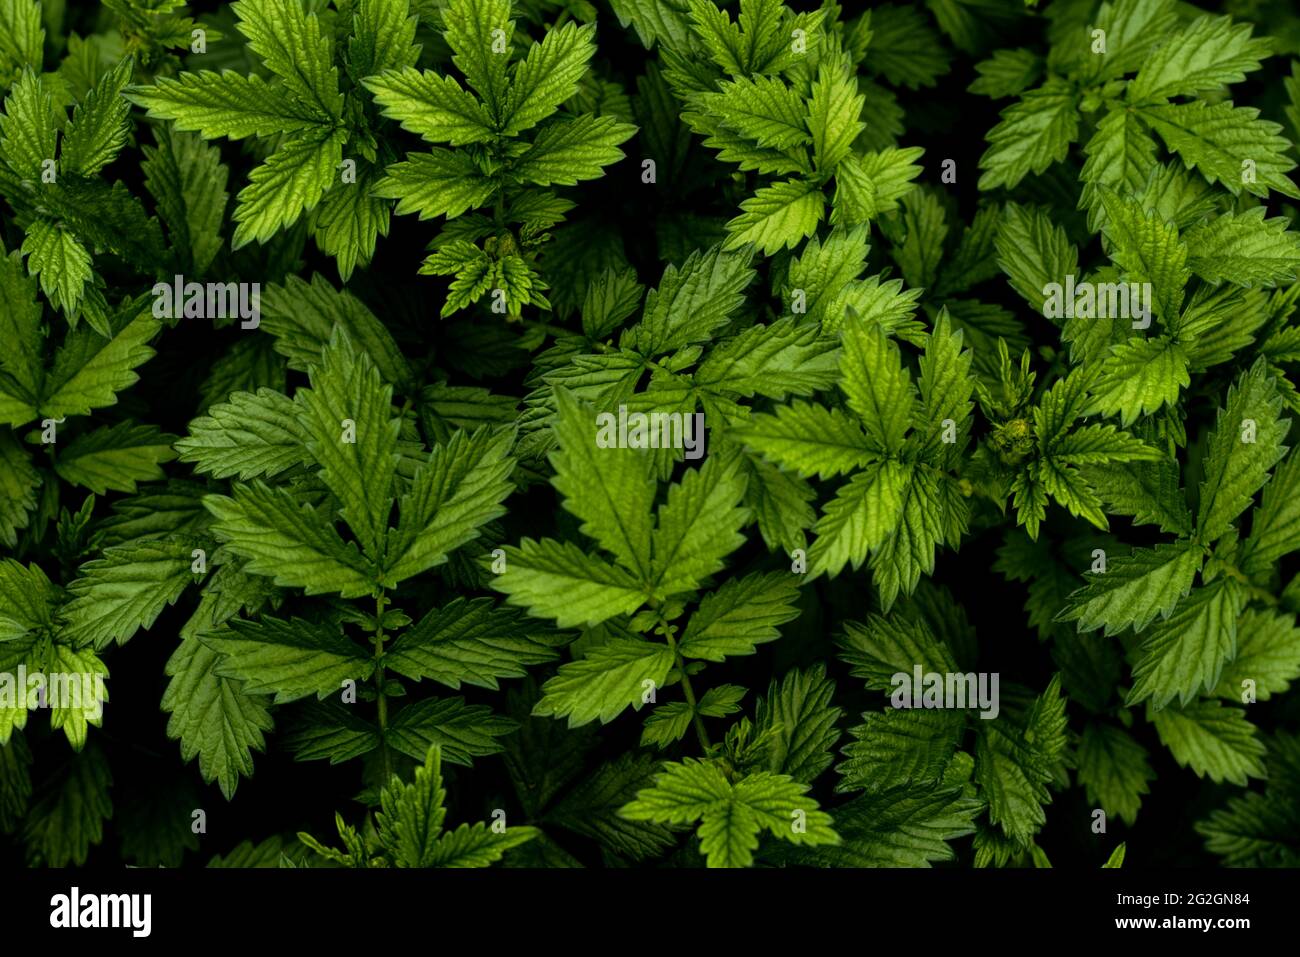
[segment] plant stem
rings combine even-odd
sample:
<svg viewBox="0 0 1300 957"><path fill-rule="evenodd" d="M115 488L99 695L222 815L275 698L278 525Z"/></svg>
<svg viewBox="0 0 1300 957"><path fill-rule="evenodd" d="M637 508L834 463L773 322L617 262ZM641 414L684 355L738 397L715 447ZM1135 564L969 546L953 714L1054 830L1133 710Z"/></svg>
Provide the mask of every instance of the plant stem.
<svg viewBox="0 0 1300 957"><path fill-rule="evenodd" d="M374 677L377 694L377 718L380 731L380 748L384 782L386 785L393 775L392 756L386 739L387 717L387 702L384 690L384 670L382 665L376 665ZM376 597L376 629L374 637L374 656L377 661L381 658L385 639L382 621L387 600L382 591Z"/></svg>
<svg viewBox="0 0 1300 957"><path fill-rule="evenodd" d="M712 749L702 718L697 709L697 700L685 668L685 663L679 652L672 632L668 631L666 637L673 653L676 666L680 672L685 699L692 712L692 722L699 742L706 756Z"/></svg>

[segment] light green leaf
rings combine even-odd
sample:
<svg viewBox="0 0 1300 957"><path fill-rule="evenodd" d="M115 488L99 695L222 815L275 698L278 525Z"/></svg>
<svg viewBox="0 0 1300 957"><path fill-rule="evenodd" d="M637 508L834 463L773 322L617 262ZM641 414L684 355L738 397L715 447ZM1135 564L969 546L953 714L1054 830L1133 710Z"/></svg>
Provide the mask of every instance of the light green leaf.
<svg viewBox="0 0 1300 957"><path fill-rule="evenodd" d="M532 711L533 715L567 718L570 729L598 719L606 725L630 706L638 711L646 700L645 689L662 687L673 664L673 653L666 644L622 638L614 638L604 644L593 647L585 657L560 666L556 676L547 681L542 689L542 697Z"/></svg>
<svg viewBox="0 0 1300 957"><path fill-rule="evenodd" d="M194 582L192 544L181 541L145 541L115 546L105 550L103 556L82 566L78 578L68 586L73 597L60 612L63 622L61 637L76 646L92 645L101 650L114 640L123 645L141 627L150 628L164 608L173 604L188 585Z"/></svg>
<svg viewBox="0 0 1300 957"><path fill-rule="evenodd" d="M1105 573L1085 573L1088 584L1071 595L1056 621L1078 621L1077 631L1090 631L1104 626L1106 636L1116 634L1131 625L1139 633L1158 616L1167 619L1177 603L1187 594L1204 557L1201 549L1189 541L1179 541L1137 550L1128 555L1109 556Z"/></svg>
<svg viewBox="0 0 1300 957"><path fill-rule="evenodd" d="M286 703L313 694L319 698L338 693L346 680L366 680L374 670L375 662L366 649L345 637L335 627L310 622L300 618L282 619L264 617L254 621L231 619L223 629L199 635L200 641L223 656L215 670L216 675L242 680L247 694L274 693L276 703Z"/></svg>
<svg viewBox="0 0 1300 957"><path fill-rule="evenodd" d="M1176 697L1181 705L1186 705L1204 689L1214 689L1224 664L1236 654L1237 620L1242 611L1246 597L1236 581L1221 577L1193 591L1181 602L1169 618L1154 625L1143 640L1133 670L1134 683L1125 704L1133 705L1149 698L1154 709L1160 709Z"/></svg>
<svg viewBox="0 0 1300 957"><path fill-rule="evenodd" d="M1244 709L1225 706L1220 701L1203 699L1183 707L1169 707L1154 713L1154 724L1161 740L1170 750L1180 767L1190 767L1200 777L1208 777L1216 783L1226 781L1242 786L1246 786L1249 777L1265 777L1265 768L1262 760L1266 746L1256 737L1256 728L1246 718Z"/></svg>
<svg viewBox="0 0 1300 957"><path fill-rule="evenodd" d="M728 656L755 654L757 645L775 640L780 636L778 626L797 617L798 584L794 575L786 572L757 573L730 580L704 597L678 643L678 652L685 657L721 662Z"/></svg>
<svg viewBox="0 0 1300 957"><path fill-rule="evenodd" d="M1265 483L1269 471L1286 453L1284 442L1290 422L1280 417L1281 403L1273 378L1261 360L1229 387L1226 407L1220 410L1216 424L1208 439L1197 517L1198 538L1209 543L1222 535L1249 505L1254 494Z"/></svg>

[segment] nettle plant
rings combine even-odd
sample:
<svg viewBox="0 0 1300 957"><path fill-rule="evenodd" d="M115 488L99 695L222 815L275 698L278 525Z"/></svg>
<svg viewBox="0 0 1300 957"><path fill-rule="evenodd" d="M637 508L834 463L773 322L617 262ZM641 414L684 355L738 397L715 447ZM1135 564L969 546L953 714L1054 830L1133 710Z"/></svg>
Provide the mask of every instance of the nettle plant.
<svg viewBox="0 0 1300 957"><path fill-rule="evenodd" d="M0 546L0 856L16 863L331 867L1300 865L1300 746L1293 684L1300 676L1299 234L1294 227L1300 80L1293 12L1264 3L1220 13L1162 0L848 6L771 0L242 0L197 14L172 1L111 0L100 9L0 0ZM258 319L158 303L175 279L236 295L256 289Z"/></svg>

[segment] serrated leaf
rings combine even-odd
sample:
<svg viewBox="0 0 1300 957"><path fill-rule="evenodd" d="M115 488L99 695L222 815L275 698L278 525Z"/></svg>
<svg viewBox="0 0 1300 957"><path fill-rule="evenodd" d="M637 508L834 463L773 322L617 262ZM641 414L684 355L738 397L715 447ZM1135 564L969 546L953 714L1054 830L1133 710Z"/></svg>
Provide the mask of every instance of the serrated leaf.
<svg viewBox="0 0 1300 957"><path fill-rule="evenodd" d="M686 657L718 662L729 656L754 654L758 645L779 638L778 626L795 618L798 613L794 604L798 595L798 587L793 575L783 572L756 574L729 581L703 598L677 645L679 653Z"/></svg>
<svg viewBox="0 0 1300 957"><path fill-rule="evenodd" d="M1108 816L1113 815L1131 826L1135 823L1143 795L1149 793L1148 783L1157 776L1149 765L1147 751L1127 732L1110 724L1090 722L1085 728L1078 748L1078 771L1080 782L1084 784L1088 801L1100 807Z"/></svg>
<svg viewBox="0 0 1300 957"><path fill-rule="evenodd" d="M1109 557L1106 572L1085 574L1088 584L1071 595L1056 621L1078 621L1077 631L1089 631L1104 627L1106 636L1117 633L1132 625L1135 632L1140 632L1158 616L1167 619L1177 603L1187 594L1204 557L1200 548L1185 540Z"/></svg>
<svg viewBox="0 0 1300 957"><path fill-rule="evenodd" d="M1069 84L1059 80L1050 80L1041 87L1024 93L1018 101L1002 111L1000 122L985 136L989 145L978 164L983 171L978 184L980 190L991 190L1001 185L1012 189L1029 173L1042 173L1051 165L1064 159L1071 143L1077 138L1080 118L1074 92Z"/></svg>
<svg viewBox="0 0 1300 957"><path fill-rule="evenodd" d="M319 698L339 692L345 681L363 681L374 671L375 663L366 650L329 625L313 623L300 618L284 619L263 617L255 621L233 619L222 629L200 635L200 640L223 657L214 670L217 676L240 679L247 694L274 693L276 703L286 703L314 694Z"/></svg>
<svg viewBox="0 0 1300 957"><path fill-rule="evenodd" d="M1287 452L1283 443L1290 421L1280 417L1281 401L1272 378L1261 363L1257 363L1229 388L1226 406L1220 410L1216 424L1208 439L1197 519L1198 535L1202 541L1213 541L1229 529L1238 516L1249 506L1252 496L1266 480L1268 472Z"/></svg>
<svg viewBox="0 0 1300 957"><path fill-rule="evenodd" d="M1134 684L1125 701L1129 706L1150 699L1153 707L1159 710L1175 698L1184 706L1204 689L1212 689L1217 683L1224 664L1236 654L1237 622L1246 598L1236 581L1219 578L1189 593L1169 618L1154 625L1142 641L1133 670Z"/></svg>
<svg viewBox="0 0 1300 957"><path fill-rule="evenodd" d="M518 611L496 607L490 599L457 598L443 607L432 610L405 631L384 653L384 666L413 679L429 678L456 690L464 683L496 690L499 678L523 677L525 667L552 661L569 636L530 623Z"/></svg>
<svg viewBox="0 0 1300 957"><path fill-rule="evenodd" d="M825 210L823 196L808 183L800 180L788 180L760 188L753 197L741 203L742 214L732 219L727 225L730 237L722 248L733 251L753 242L766 255L770 256L780 249L792 247L811 234L823 217Z"/></svg>
<svg viewBox="0 0 1300 957"><path fill-rule="evenodd" d="M1227 781L1242 786L1246 785L1249 777L1265 777L1265 768L1262 759L1266 749L1256 736L1256 729L1246 718L1244 710L1225 706L1220 701L1203 699L1183 707L1169 707L1154 713L1154 724L1162 742L1169 748L1180 767L1190 767L1200 777L1208 777L1215 782Z"/></svg>
<svg viewBox="0 0 1300 957"><path fill-rule="evenodd" d="M638 711L645 701L646 688L662 687L673 664L673 654L666 644L621 638L614 638L604 644L592 648L585 657L561 666L556 675L544 684L542 698L532 711L533 715L566 718L569 727L578 727L598 719L606 725L630 706Z"/></svg>
<svg viewBox="0 0 1300 957"><path fill-rule="evenodd" d="M242 480L258 477L270 478L286 470L312 461L307 451L307 432L299 418L299 409L292 400L271 389L259 389L256 394L248 392L231 392L227 401L211 406L207 414L190 421L190 435L174 443L181 462L194 463L196 471L218 478L236 477Z"/></svg>
<svg viewBox="0 0 1300 957"><path fill-rule="evenodd" d="M98 429L81 434L60 451L54 463L55 472L64 480L89 489L100 496L109 490L131 493L136 492L136 483L161 479L165 477L159 465L177 457L171 446L177 437L161 432L157 427L124 421L114 426Z"/></svg>

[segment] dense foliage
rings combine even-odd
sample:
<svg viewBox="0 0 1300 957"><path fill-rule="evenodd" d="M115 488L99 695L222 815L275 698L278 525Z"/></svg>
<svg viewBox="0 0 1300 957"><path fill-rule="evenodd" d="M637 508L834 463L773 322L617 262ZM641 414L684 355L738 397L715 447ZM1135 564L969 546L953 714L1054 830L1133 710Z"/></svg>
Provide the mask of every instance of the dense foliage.
<svg viewBox="0 0 1300 957"><path fill-rule="evenodd" d="M0 545L0 853L11 865L512 866L989 866L1300 865L1300 565L1299 233L1294 229L1300 112L1300 18L1287 3L1232 0L1220 11L1167 0L928 0L922 5L783 4L765 0L250 0L188 9L175 0L0 0ZM969 675L977 701L899 696L899 678ZM77 702L63 675L108 692Z"/></svg>

